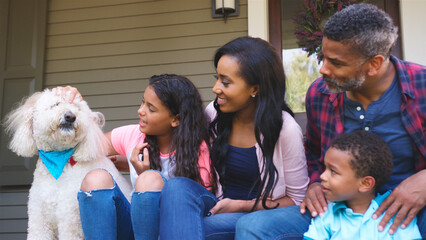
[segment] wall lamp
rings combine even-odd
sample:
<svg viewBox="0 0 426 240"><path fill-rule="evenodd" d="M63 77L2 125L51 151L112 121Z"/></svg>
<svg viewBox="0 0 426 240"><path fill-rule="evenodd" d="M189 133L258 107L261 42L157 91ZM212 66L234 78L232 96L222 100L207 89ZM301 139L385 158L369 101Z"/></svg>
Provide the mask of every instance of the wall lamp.
<svg viewBox="0 0 426 240"><path fill-rule="evenodd" d="M238 4L238 0L212 0L212 17L214 18L218 18L223 17L226 23L227 17L235 16L238 16L239 12Z"/></svg>

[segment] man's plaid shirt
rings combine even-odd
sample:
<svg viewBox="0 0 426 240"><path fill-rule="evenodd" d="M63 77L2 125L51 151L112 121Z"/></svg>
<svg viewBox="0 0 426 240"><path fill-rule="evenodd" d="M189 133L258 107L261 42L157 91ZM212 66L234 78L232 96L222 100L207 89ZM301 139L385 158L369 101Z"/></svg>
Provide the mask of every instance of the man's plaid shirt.
<svg viewBox="0 0 426 240"><path fill-rule="evenodd" d="M324 161L324 156L331 143L334 138L343 133L344 129L344 93L332 93L328 91L325 81L321 77L314 82L308 90L306 97L306 108L307 120L305 146L309 175L312 182L320 181L320 174L325 170ZM407 132L412 139L415 156L416 170L419 171L426 168L426 73L426 67L400 60L393 56L389 57L396 68L397 78L401 87L402 92L401 101L401 120Z"/></svg>

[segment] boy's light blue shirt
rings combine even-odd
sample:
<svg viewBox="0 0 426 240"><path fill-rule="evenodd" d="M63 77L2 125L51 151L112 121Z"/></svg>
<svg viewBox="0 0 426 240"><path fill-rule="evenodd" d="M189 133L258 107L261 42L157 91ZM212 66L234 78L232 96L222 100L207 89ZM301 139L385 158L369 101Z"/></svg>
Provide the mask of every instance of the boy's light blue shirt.
<svg viewBox="0 0 426 240"><path fill-rule="evenodd" d="M383 213L379 218L374 220L372 216L382 202L392 192L389 191L382 195L378 194L376 198L372 200L370 205L365 214L354 213L351 209L346 206L344 202L333 202L328 205L328 211L326 211L322 217L313 218L308 230L304 235L304 239L311 240L339 239L343 240L348 239L379 240L391 240L395 239L402 240L407 240L422 239L417 224L417 218L414 218L410 224L404 229L399 228L392 236L387 232L393 222L394 218L391 219L383 231L379 232L378 230L378 226L384 215Z"/></svg>

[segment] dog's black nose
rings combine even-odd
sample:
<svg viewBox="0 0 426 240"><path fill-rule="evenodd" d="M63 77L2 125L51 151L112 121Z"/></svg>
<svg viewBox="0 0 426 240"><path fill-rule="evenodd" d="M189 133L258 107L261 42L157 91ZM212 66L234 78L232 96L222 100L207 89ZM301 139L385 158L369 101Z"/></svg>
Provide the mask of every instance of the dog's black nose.
<svg viewBox="0 0 426 240"><path fill-rule="evenodd" d="M66 112L64 116L66 121L66 122L71 123L73 123L76 119L76 115L69 111L67 112Z"/></svg>

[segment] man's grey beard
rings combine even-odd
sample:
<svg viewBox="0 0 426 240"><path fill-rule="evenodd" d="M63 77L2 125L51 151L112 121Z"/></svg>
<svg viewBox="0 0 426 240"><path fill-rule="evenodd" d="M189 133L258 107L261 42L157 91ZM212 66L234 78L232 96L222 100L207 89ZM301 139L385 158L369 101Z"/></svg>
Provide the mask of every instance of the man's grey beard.
<svg viewBox="0 0 426 240"><path fill-rule="evenodd" d="M327 84L327 87L330 92L337 93L354 90L358 88L364 83L365 79L365 75L363 74L359 74L359 76L352 78L344 78L343 83L339 84L336 79L330 78L324 75L323 74L323 78ZM334 85L332 86L331 86L327 83L331 83Z"/></svg>

